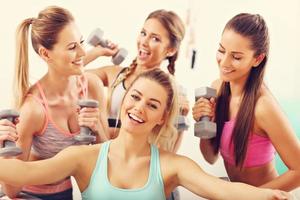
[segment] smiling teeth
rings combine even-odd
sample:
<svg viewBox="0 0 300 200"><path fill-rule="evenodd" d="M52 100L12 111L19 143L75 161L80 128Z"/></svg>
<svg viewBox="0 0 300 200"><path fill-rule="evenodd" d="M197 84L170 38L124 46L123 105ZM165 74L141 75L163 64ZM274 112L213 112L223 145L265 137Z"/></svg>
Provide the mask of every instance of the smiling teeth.
<svg viewBox="0 0 300 200"><path fill-rule="evenodd" d="M224 69L223 67L222 71L225 73L229 73L235 71L231 69L230 70L228 69Z"/></svg>
<svg viewBox="0 0 300 200"><path fill-rule="evenodd" d="M82 65L83 64L83 60L78 60L80 61L74 61L73 63L77 65Z"/></svg>
<svg viewBox="0 0 300 200"><path fill-rule="evenodd" d="M143 123L144 121L136 116L130 113L129 116L131 118L136 121L140 123Z"/></svg>

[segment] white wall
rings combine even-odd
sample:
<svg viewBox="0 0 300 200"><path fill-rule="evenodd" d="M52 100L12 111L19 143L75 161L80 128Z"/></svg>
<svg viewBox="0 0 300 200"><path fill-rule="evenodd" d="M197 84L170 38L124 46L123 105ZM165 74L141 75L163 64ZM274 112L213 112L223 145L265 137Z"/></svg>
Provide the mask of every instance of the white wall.
<svg viewBox="0 0 300 200"><path fill-rule="evenodd" d="M161 8L175 11L185 20L188 7L192 8L192 19L195 23L197 58L195 70L190 70L190 60L186 58L186 49L190 31L187 29L187 34L181 50L181 56L177 64L177 78L189 91L190 102L193 103L193 92L195 87L207 85L218 76L215 54L224 24L232 17L238 13L243 12L259 13L265 18L270 30L271 42L270 57L267 72L267 82L277 98L284 99L300 99L300 94L297 89L300 88L300 81L297 75L300 74L300 63L299 59L300 45L300 2L296 0L282 1L278 0L230 0L226 1L208 0L137 0L107 0L63 1L54 0L50 1L30 0L24 1L10 0L1 5L0 12L0 23L2 27L0 33L0 108L6 108L10 106L12 92L11 88L14 68L15 44L14 34L17 26L25 17L36 17L40 10L49 5L57 5L65 7L73 13L82 32L85 37L97 26L105 31L105 36L116 42L121 46L127 48L130 52L124 66L128 65L135 56L136 52L136 38L146 17L151 11ZM187 155L199 163L207 171L217 176L226 175L221 161L214 166L210 166L204 162L198 148L198 139L193 136L192 128L186 134L181 147L179 153ZM33 52L30 57L31 80L35 81L45 72L46 67ZM89 65L89 67L97 67L109 63L109 59L102 58ZM197 199L193 194L181 190L184 199Z"/></svg>

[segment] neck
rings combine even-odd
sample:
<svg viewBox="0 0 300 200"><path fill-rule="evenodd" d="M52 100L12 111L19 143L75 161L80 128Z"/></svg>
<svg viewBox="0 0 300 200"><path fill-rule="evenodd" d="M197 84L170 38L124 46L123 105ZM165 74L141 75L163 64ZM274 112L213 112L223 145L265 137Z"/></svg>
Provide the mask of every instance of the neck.
<svg viewBox="0 0 300 200"><path fill-rule="evenodd" d="M116 150L112 152L114 152L120 155L121 157L126 158L131 158L143 156L151 154L150 153L150 151L148 139L148 134L144 134L144 133L140 135L130 133L125 130L121 130L123 129L121 127L119 134L119 135L112 143L112 148Z"/></svg>
<svg viewBox="0 0 300 200"><path fill-rule="evenodd" d="M70 93L71 90L72 92L72 87L74 83L75 79L75 76L67 76L69 77L64 76L52 75L48 72L41 80L47 87L47 93L59 96L63 96Z"/></svg>

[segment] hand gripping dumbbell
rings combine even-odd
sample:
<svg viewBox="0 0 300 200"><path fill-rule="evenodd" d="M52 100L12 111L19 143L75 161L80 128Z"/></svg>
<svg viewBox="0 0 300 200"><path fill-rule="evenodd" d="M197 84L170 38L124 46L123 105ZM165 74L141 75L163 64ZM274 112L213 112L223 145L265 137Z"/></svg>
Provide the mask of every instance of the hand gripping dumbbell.
<svg viewBox="0 0 300 200"><path fill-rule="evenodd" d="M88 43L93 46L94 46L100 45L105 48L109 48L107 40L102 38L104 33L103 32L100 28L97 28L90 34L87 40L87 44ZM123 62L123 61L129 52L125 49L123 48L120 48L118 52L114 55L112 57L112 61L114 65L118 65Z"/></svg>
<svg viewBox="0 0 300 200"><path fill-rule="evenodd" d="M208 116L202 116L199 121L194 124L194 135L201 138L208 139L212 138L216 136L216 131L217 131L216 127L216 123L210 121L210 117ZM208 99L209 99L212 97L216 97L216 90L212 88L206 87L202 87L195 90L195 99L196 101L200 98L202 97Z"/></svg>
<svg viewBox="0 0 300 200"><path fill-rule="evenodd" d="M85 126L81 126L80 129L80 134L79 134L74 137L76 141L81 142L79 143L89 144L96 141L96 136L92 135L92 132L90 128ZM95 108L99 105L97 101L91 99L87 99L85 100L79 100L78 104L80 107L81 108L87 107L91 108Z"/></svg>
<svg viewBox="0 0 300 200"><path fill-rule="evenodd" d="M180 133L180 131L184 131L188 130L188 129L190 125L188 118L180 113L182 111L180 111L178 116L176 118L175 122L175 126ZM178 86L178 91L179 95L187 97L185 96L187 96L187 92L185 88L183 86L179 85Z"/></svg>
<svg viewBox="0 0 300 200"><path fill-rule="evenodd" d="M16 146L15 142L7 140L6 139L3 143L3 147L0 150L0 156L16 156L22 153L22 150L18 147ZM9 109L4 110L0 111L0 119L6 119L12 122L16 121L15 120L15 118L19 117L19 113L17 111Z"/></svg>

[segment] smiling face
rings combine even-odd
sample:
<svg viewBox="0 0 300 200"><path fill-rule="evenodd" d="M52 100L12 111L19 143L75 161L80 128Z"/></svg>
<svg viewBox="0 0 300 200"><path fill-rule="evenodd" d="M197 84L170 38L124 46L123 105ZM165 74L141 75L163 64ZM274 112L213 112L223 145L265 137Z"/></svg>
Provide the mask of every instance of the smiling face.
<svg viewBox="0 0 300 200"><path fill-rule="evenodd" d="M251 49L251 40L237 33L231 29L225 29L222 36L219 48L217 52L216 58L219 66L220 73L220 77L223 81L230 82L243 82L247 80L249 74L252 67L256 67L261 62L258 58L254 57L255 51Z"/></svg>
<svg viewBox="0 0 300 200"><path fill-rule="evenodd" d="M148 68L153 68L159 66L164 59L168 56L172 56L175 52L176 50L175 49L170 47L170 43L169 34L162 24L156 19L155 18L151 18L147 20L146 21L138 37L137 42L138 51L137 62L138 65L142 65Z"/></svg>
<svg viewBox="0 0 300 200"><path fill-rule="evenodd" d="M78 75L82 74L83 62L83 58L85 55L85 51L83 47L83 40L79 30L75 23L72 22L65 26L62 30L58 35L57 43L52 47L54 48L50 50L46 50L48 55L48 59L47 61L53 70L58 74L67 76L72 75Z"/></svg>
<svg viewBox="0 0 300 200"><path fill-rule="evenodd" d="M124 98L121 110L121 116L122 126L127 132L139 134L147 133L151 133L153 129L156 125L162 125L164 122L164 116L166 108L167 98L167 93L165 89L161 85L154 81L150 79L142 77L135 81L129 90Z"/></svg>

